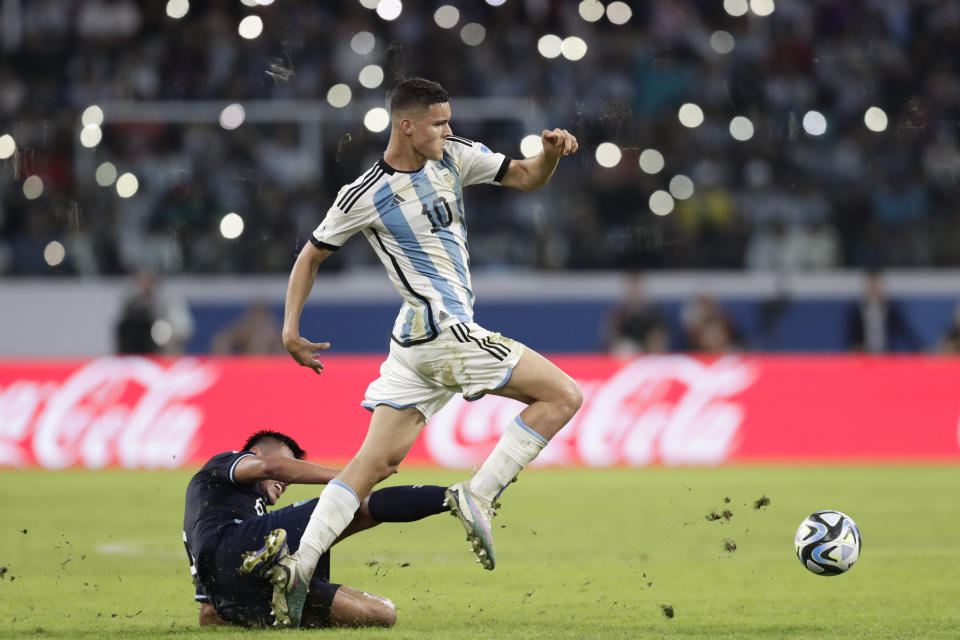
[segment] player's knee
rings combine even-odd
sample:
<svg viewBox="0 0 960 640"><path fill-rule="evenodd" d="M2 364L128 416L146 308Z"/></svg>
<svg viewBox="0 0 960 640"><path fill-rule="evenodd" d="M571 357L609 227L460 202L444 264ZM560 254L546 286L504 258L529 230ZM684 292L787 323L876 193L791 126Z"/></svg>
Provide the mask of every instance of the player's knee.
<svg viewBox="0 0 960 640"><path fill-rule="evenodd" d="M387 627L393 626L397 620L397 609L393 602L387 598L383 597L378 597L375 599L371 598L367 606L367 617L373 625Z"/></svg>
<svg viewBox="0 0 960 640"><path fill-rule="evenodd" d="M566 421L570 420L582 406L583 400L582 392L578 384L572 379L568 379L562 390L559 404L564 415Z"/></svg>
<svg viewBox="0 0 960 640"><path fill-rule="evenodd" d="M396 607L392 601L385 598L382 607L381 619L383 626L389 627L394 625L397 621L397 611Z"/></svg>
<svg viewBox="0 0 960 640"><path fill-rule="evenodd" d="M398 472L399 468L399 462L394 464L388 463L380 466L379 479L376 481L379 482Z"/></svg>

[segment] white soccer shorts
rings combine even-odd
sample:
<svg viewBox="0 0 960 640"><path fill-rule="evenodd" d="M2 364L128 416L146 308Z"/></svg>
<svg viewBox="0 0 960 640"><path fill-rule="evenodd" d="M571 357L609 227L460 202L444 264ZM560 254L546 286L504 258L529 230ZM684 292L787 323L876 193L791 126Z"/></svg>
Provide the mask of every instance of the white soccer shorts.
<svg viewBox="0 0 960 640"><path fill-rule="evenodd" d="M377 405L384 404L397 408L417 408L427 421L457 393L462 393L465 399L471 401L507 384L524 350L524 344L485 329L474 323L460 323L443 329L435 340L421 344L404 347L392 340L388 358L381 365L379 378L368 386L362 406L372 411Z"/></svg>

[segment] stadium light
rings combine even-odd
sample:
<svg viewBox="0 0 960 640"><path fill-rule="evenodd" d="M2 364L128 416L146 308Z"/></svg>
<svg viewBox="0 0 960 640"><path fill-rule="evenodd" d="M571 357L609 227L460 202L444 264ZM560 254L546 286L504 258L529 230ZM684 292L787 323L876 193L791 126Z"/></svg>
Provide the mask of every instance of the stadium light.
<svg viewBox="0 0 960 640"><path fill-rule="evenodd" d="M92 148L98 145L102 138L102 130L97 124L91 124L83 127L80 134L80 141L82 145L87 148Z"/></svg>
<svg viewBox="0 0 960 640"><path fill-rule="evenodd" d="M458 22L460 18L460 12L456 7L449 5L443 5L436 10L434 14L434 20L437 25L442 28L447 29L453 28Z"/></svg>
<svg viewBox="0 0 960 640"><path fill-rule="evenodd" d="M95 171L95 179L97 184L102 187L107 187L112 185L116 181L117 175L117 170L114 164L108 161L100 164Z"/></svg>
<svg viewBox="0 0 960 640"><path fill-rule="evenodd" d="M366 55L372 52L375 47L376 39L374 35L367 31L359 31L351 39L350 46L353 51L360 55Z"/></svg>
<svg viewBox="0 0 960 640"><path fill-rule="evenodd" d="M222 236L227 239L235 239L241 235L244 229L244 222L241 216L234 212L230 212L223 216L220 222L219 229Z"/></svg>
<svg viewBox="0 0 960 640"><path fill-rule="evenodd" d="M116 191L121 198L129 198L136 194L139 184L137 177L133 173L127 172L119 177L116 182Z"/></svg>
<svg viewBox="0 0 960 640"><path fill-rule="evenodd" d="M168 0L166 7L166 15L171 18L176 19L183 18L189 11L189 0Z"/></svg>
<svg viewBox="0 0 960 640"><path fill-rule="evenodd" d="M526 159L537 155L541 153L543 149L541 135L531 134L521 139L520 148L522 154Z"/></svg>
<svg viewBox="0 0 960 640"><path fill-rule="evenodd" d="M257 0L241 0L241 3L246 6L253 7L259 6Z"/></svg>
<svg viewBox="0 0 960 640"><path fill-rule="evenodd" d="M16 149L16 144L14 138L9 134L0 135L0 159L6 159L12 156Z"/></svg>
<svg viewBox="0 0 960 640"><path fill-rule="evenodd" d="M472 22L463 26L460 32L461 39L467 46L476 46L483 42L486 34L486 29L479 23Z"/></svg>
<svg viewBox="0 0 960 640"><path fill-rule="evenodd" d="M649 208L655 215L664 216L672 212L674 208L674 199L667 191L661 190L656 190L651 195L648 202Z"/></svg>
<svg viewBox="0 0 960 640"><path fill-rule="evenodd" d="M731 16L738 17L746 14L749 9L749 6L747 0L724 0L723 5L726 12Z"/></svg>
<svg viewBox="0 0 960 640"><path fill-rule="evenodd" d="M871 106L866 111L864 117L864 122L868 129L875 132L881 132L885 131L888 125L888 117L884 110L875 106Z"/></svg>
<svg viewBox="0 0 960 640"><path fill-rule="evenodd" d="M36 175L31 175L26 178L22 186L22 190L25 197L29 200L33 200L38 198L43 194L44 187L42 179Z"/></svg>
<svg viewBox="0 0 960 640"><path fill-rule="evenodd" d="M639 165L642 171L648 174L653 175L657 174L664 168L665 162L663 155L655 149L644 149L639 156Z"/></svg>
<svg viewBox="0 0 960 640"><path fill-rule="evenodd" d="M49 266L54 267L60 265L65 258L66 251L64 245L58 241L55 240L48 243L43 250L43 257L45 261Z"/></svg>
<svg viewBox="0 0 960 640"><path fill-rule="evenodd" d="M717 53L721 55L729 54L735 48L735 39L728 31L721 30L713 32L710 38L710 44L712 49Z"/></svg>
<svg viewBox="0 0 960 640"><path fill-rule="evenodd" d="M503 5L506 1L507 0L486 0L486 3L491 6L499 6Z"/></svg>
<svg viewBox="0 0 960 640"><path fill-rule="evenodd" d="M365 114L363 122L365 127L372 132L377 133L384 131L389 126L390 120L390 116L386 109L381 107L377 107L370 110Z"/></svg>
<svg viewBox="0 0 960 640"><path fill-rule="evenodd" d="M402 2L399 0L381 0L376 6L376 12L379 17L387 21L392 21L399 17L402 12Z"/></svg>
<svg viewBox="0 0 960 640"><path fill-rule="evenodd" d="M609 142L603 142L597 146L595 153L595 158L598 164L604 167L609 168L615 167L622 160L622 151L616 144Z"/></svg>
<svg viewBox="0 0 960 640"><path fill-rule="evenodd" d="M263 20L258 16L254 15L250 15L241 20L238 27L238 32L240 36L246 39L254 39L261 35L263 28Z"/></svg>
<svg viewBox="0 0 960 640"><path fill-rule="evenodd" d="M342 108L349 104L352 98L352 92L349 86L343 83L339 83L332 86L328 91L326 97L327 100L330 105L336 108Z"/></svg>
<svg viewBox="0 0 960 640"><path fill-rule="evenodd" d="M731 121L729 125L729 131L731 136L738 141L746 141L752 138L755 130L752 122L747 118L743 116L736 116Z"/></svg>
<svg viewBox="0 0 960 640"><path fill-rule="evenodd" d="M697 105L693 103L685 103L680 108L678 112L678 117L682 125L691 128L695 128L701 125L704 120L704 115L702 109Z"/></svg>
<svg viewBox="0 0 960 640"><path fill-rule="evenodd" d="M95 125L99 126L103 123L104 117L102 109L97 105L91 105L84 110L81 117L81 121L84 126L91 125Z"/></svg>
<svg viewBox="0 0 960 640"><path fill-rule="evenodd" d="M827 122L823 114L815 110L811 110L806 113L802 121L802 125L805 131L810 135L815 136L819 136L825 133L827 128Z"/></svg>
<svg viewBox="0 0 960 640"><path fill-rule="evenodd" d="M361 70L358 77L360 83L364 88L372 89L380 86L384 79L384 70L378 65L372 64L364 67Z"/></svg>
<svg viewBox="0 0 960 640"><path fill-rule="evenodd" d="M564 57L571 61L577 61L581 59L586 55L588 47L586 42L582 39L576 36L570 36L562 40L561 47L561 52Z"/></svg>
<svg viewBox="0 0 960 640"><path fill-rule="evenodd" d="M774 0L749 0L749 8L755 15L763 17L768 16L774 12L775 8Z"/></svg>
<svg viewBox="0 0 960 640"><path fill-rule="evenodd" d="M237 128L245 121L245 111L242 105L235 103L227 106L221 111L219 118L219 123L221 127L228 130L232 130Z"/></svg>
<svg viewBox="0 0 960 640"><path fill-rule="evenodd" d="M544 57L550 59L558 57L561 53L563 40L559 36L552 34L546 34L539 39L537 44L538 52Z"/></svg>
<svg viewBox="0 0 960 640"><path fill-rule="evenodd" d="M694 193L694 185L691 179L687 175L679 174L673 177L669 183L669 192L676 200L684 200L690 198Z"/></svg>
<svg viewBox="0 0 960 640"><path fill-rule="evenodd" d="M377 7L381 0L359 0L360 3L364 8L373 10L377 8Z"/></svg>
<svg viewBox="0 0 960 640"><path fill-rule="evenodd" d="M629 5L624 2L616 1L608 5L606 9L606 14L609 21L616 25L622 25L628 22L632 16L632 10Z"/></svg>
<svg viewBox="0 0 960 640"><path fill-rule="evenodd" d="M582 0L578 6L578 13L582 20L589 22L596 22L602 18L605 12L605 8L602 2L598 0Z"/></svg>

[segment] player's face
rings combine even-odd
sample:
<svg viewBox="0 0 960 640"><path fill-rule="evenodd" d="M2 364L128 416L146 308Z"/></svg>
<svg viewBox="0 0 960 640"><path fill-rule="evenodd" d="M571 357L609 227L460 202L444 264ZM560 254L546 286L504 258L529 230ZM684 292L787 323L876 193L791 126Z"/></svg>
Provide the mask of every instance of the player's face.
<svg viewBox="0 0 960 640"><path fill-rule="evenodd" d="M416 117L411 119L411 144L416 152L429 159L437 161L442 160L446 136L453 134L450 125L451 110L449 102L432 104L428 109L419 113Z"/></svg>
<svg viewBox="0 0 960 640"><path fill-rule="evenodd" d="M275 505L288 486L287 483L276 480L267 479L258 482L262 493L267 499L269 505ZM272 456L279 456L295 458L294 454L288 446L281 444L266 443L262 446L258 445L251 450L259 455Z"/></svg>

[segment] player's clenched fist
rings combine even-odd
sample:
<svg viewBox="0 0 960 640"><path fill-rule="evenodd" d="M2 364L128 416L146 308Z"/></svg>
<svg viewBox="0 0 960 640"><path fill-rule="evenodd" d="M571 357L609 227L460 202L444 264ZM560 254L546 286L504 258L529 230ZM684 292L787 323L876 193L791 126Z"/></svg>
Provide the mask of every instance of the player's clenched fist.
<svg viewBox="0 0 960 640"><path fill-rule="evenodd" d="M567 156L577 151L579 146L575 136L565 129L556 128L552 130L544 130L542 133L542 142L545 153L557 157Z"/></svg>

